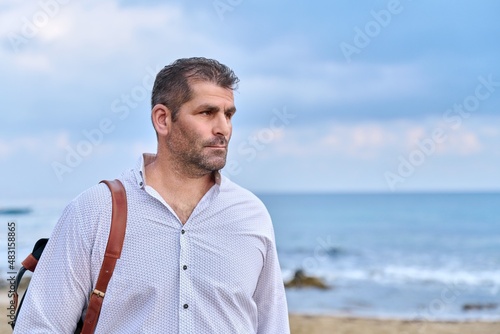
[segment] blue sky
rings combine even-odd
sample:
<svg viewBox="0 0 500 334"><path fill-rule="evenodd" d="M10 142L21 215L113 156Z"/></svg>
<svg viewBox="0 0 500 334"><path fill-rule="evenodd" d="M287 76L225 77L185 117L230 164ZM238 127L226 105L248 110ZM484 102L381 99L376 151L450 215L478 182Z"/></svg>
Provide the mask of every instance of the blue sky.
<svg viewBox="0 0 500 334"><path fill-rule="evenodd" d="M55 197L71 198L101 179L113 178L134 165L142 151L155 152L156 140L150 121L149 95L154 76L160 68L180 57L203 56L217 59L233 68L241 80L235 99L238 110L225 175L255 192L339 192L500 191L500 43L500 3L492 0L478 2L421 0L292 2L245 0L185 1L92 1L44 0L27 4L10 0L0 2L0 71L1 75L0 164L0 198Z"/></svg>

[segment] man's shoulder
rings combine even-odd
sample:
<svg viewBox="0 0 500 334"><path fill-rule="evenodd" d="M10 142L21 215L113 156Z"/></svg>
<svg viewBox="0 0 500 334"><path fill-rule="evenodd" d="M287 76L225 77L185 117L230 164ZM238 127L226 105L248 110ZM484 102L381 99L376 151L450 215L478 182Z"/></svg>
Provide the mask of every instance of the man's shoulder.
<svg viewBox="0 0 500 334"><path fill-rule="evenodd" d="M87 219L93 216L97 217L108 211L111 212L111 194L109 188L103 183L97 183L83 191L72 200L68 206L68 207L72 207L76 214L83 217L87 218Z"/></svg>
<svg viewBox="0 0 500 334"><path fill-rule="evenodd" d="M83 191L75 197L73 201L78 203L87 204L93 202L97 205L102 205L103 200L110 197L110 192L108 187L103 183L96 183Z"/></svg>
<svg viewBox="0 0 500 334"><path fill-rule="evenodd" d="M269 217L268 211L265 205L259 197L251 191L235 183L228 178L223 176L221 187L221 191L226 202L232 204L236 207L240 206L244 206L245 211L251 211L257 214L261 214Z"/></svg>
<svg viewBox="0 0 500 334"><path fill-rule="evenodd" d="M262 202L253 192L234 182L227 177L222 175L221 191L231 196L236 200L243 200L260 205L265 206Z"/></svg>

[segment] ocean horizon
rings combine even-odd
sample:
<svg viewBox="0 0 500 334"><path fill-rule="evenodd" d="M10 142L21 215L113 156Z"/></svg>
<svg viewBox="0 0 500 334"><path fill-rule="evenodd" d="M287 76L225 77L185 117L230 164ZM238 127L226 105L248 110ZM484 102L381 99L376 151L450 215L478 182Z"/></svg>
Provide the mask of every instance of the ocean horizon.
<svg viewBox="0 0 500 334"><path fill-rule="evenodd" d="M319 314L345 316L458 321L465 320L500 320L500 193L490 192L474 193L423 192L413 193L256 193L266 205L274 222L277 247L284 280L290 280L299 269L324 281L331 289L321 290L312 288L286 289L290 313ZM18 265L31 250L35 241L50 234L68 200L33 199L24 201L2 201L2 206L29 207L31 212L18 215L0 215L0 219L6 223L0 237L6 240L7 222L16 222L16 260ZM7 260L0 263L0 270L3 278L8 271ZM6 260L6 247L2 246L0 256Z"/></svg>

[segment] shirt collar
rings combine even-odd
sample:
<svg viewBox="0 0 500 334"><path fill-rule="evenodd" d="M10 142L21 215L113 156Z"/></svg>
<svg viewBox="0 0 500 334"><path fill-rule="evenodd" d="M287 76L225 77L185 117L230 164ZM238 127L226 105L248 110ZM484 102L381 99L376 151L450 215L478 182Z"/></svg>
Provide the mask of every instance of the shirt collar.
<svg viewBox="0 0 500 334"><path fill-rule="evenodd" d="M145 180L144 175L145 164L146 156L153 155L153 156L155 155L149 153L145 153L140 156L140 157L137 162L134 169L133 168L133 173L135 177L136 184L141 188L144 189L145 185Z"/></svg>

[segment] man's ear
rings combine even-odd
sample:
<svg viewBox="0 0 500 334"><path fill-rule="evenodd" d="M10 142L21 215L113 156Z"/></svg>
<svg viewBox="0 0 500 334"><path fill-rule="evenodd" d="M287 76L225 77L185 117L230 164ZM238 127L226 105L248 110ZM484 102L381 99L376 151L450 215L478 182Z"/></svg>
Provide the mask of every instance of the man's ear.
<svg viewBox="0 0 500 334"><path fill-rule="evenodd" d="M171 111L164 105L160 104L156 104L153 108L151 113L152 121L154 127L158 135L164 136L170 131L171 121L172 123L171 116Z"/></svg>

